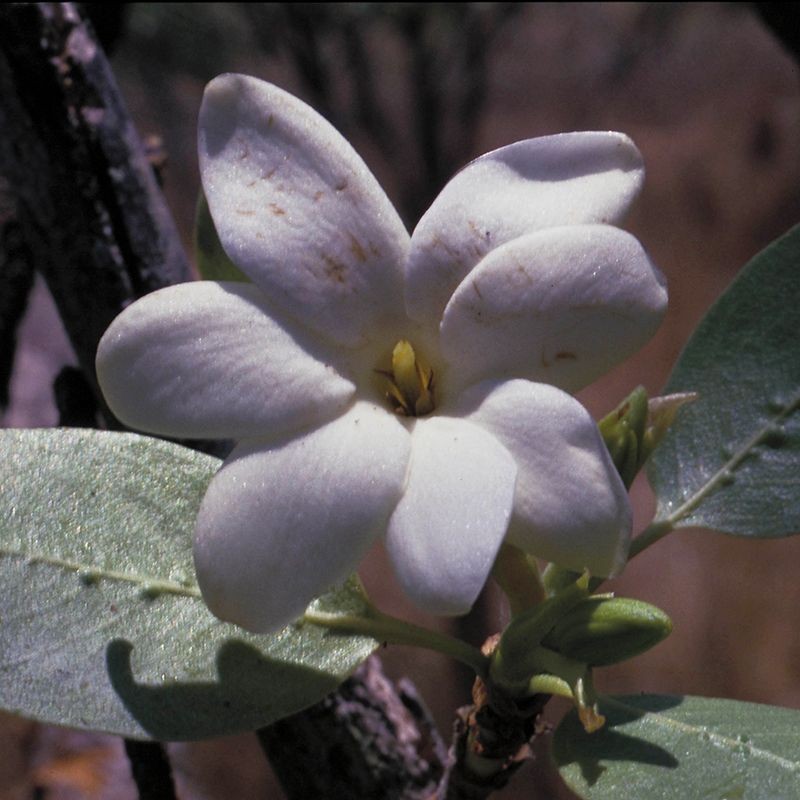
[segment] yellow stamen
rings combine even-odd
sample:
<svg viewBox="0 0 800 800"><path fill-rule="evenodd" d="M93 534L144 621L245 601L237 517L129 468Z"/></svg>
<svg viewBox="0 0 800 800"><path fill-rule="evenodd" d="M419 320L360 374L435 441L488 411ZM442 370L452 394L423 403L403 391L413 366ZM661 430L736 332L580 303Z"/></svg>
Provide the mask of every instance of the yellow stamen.
<svg viewBox="0 0 800 800"><path fill-rule="evenodd" d="M391 373L385 373L390 380L387 398L397 413L406 416L422 416L431 412L434 408L433 387L433 370L424 368L419 362L412 346L407 340L399 340L392 351L392 366Z"/></svg>
<svg viewBox="0 0 800 800"><path fill-rule="evenodd" d="M419 381L415 354L412 345L406 340L400 340L395 346L392 353L392 372L394 384L412 408L419 392Z"/></svg>

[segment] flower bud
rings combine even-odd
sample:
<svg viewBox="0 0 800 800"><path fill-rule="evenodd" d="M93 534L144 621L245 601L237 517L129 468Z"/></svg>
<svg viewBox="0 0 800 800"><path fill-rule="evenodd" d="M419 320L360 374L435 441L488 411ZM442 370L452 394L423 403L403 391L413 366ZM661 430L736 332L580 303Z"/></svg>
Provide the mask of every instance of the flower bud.
<svg viewBox="0 0 800 800"><path fill-rule="evenodd" d="M640 385L615 409L599 422L598 426L613 461L626 487L630 486L643 462L639 455L647 421L648 407L647 393Z"/></svg>
<svg viewBox="0 0 800 800"><path fill-rule="evenodd" d="M639 386L616 408L598 423L598 427L614 463L625 485L628 489L641 468L669 430L682 406L697 399L697 393L682 393L653 398L649 400L643 387Z"/></svg>
<svg viewBox="0 0 800 800"><path fill-rule="evenodd" d="M672 623L668 616L655 606L635 599L604 596L591 596L573 606L556 624L544 639L543 644L570 658L594 666L601 666L621 662L644 652L663 640L672 631Z"/></svg>
<svg viewBox="0 0 800 800"><path fill-rule="evenodd" d="M694 402L698 397L698 393L688 392L668 395L651 398L648 402L647 422L640 446L640 464L643 464L656 448L674 422L678 413L683 406Z"/></svg>

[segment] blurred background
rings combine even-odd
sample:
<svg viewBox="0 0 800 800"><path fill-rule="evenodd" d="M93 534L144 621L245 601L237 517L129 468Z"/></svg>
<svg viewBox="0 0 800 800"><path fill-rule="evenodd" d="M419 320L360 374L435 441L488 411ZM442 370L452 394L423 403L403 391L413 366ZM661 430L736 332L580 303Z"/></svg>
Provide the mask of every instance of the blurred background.
<svg viewBox="0 0 800 800"><path fill-rule="evenodd" d="M453 4L134 4L90 8L134 120L162 164L163 187L188 248L199 182L195 154L196 116L204 84L218 72L242 71L271 81L307 100L343 132L377 175L410 228L454 171L479 154L519 139L571 130L612 129L627 132L641 149L647 169L645 188L626 225L643 243L669 280L670 309L660 332L644 350L579 396L597 418L640 383L656 395L697 321L750 257L800 219L800 69L754 7L733 3ZM597 673L602 692L662 692L720 696L800 708L800 581L800 538L755 542L694 530L676 533L632 562L613 590L655 603L671 615L676 631L645 657ZM118 739L49 728L2 714L0 718L0 800L28 798L135 798L135 791ZM5 426L49 426L57 422L51 383L63 364L76 362L45 289L37 284L20 330ZM201 743L169 745L181 798L281 798L281 794L252 735ZM423 651L389 648L381 653L389 675L412 677L447 739L456 707L469 702L470 675L456 665ZM509 798L569 798L541 752L498 797ZM373 552L362 577L382 607L426 624L441 624L414 611L397 591L381 551ZM490 586L470 617L447 624L452 631L478 645L500 627L506 616L499 594ZM654 506L645 480L639 479L633 489L637 531L647 525Z"/></svg>

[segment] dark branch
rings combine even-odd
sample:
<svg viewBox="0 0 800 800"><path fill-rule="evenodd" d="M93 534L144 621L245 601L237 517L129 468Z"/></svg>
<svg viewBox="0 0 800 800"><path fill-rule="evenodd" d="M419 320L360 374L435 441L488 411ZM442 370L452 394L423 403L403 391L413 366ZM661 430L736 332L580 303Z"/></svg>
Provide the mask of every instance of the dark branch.
<svg viewBox="0 0 800 800"><path fill-rule="evenodd" d="M296 800L312 797L345 800L376 798L383 800L430 800L444 771L445 749L424 706L411 685L405 682L396 687L386 678L377 659L371 658L333 694L300 714L280 721L258 732L259 740L289 798Z"/></svg>
<svg viewBox="0 0 800 800"><path fill-rule="evenodd" d="M154 289L190 278L188 262L138 137L128 116L107 61L89 26L71 4L9 4L0 8L0 130L0 174L13 189L26 245L49 286L82 367L99 398L94 376L94 357L98 340L112 319L133 300Z"/></svg>
<svg viewBox="0 0 800 800"><path fill-rule="evenodd" d="M0 411L4 411L9 404L10 382L14 361L17 329L24 315L34 279L34 266L32 254L26 244L21 224L16 213L16 204L0 183Z"/></svg>
<svg viewBox="0 0 800 800"><path fill-rule="evenodd" d="M139 800L175 800L176 796L171 769L167 756L162 745L158 743L124 739L125 748L131 767L131 773L138 790Z"/></svg>

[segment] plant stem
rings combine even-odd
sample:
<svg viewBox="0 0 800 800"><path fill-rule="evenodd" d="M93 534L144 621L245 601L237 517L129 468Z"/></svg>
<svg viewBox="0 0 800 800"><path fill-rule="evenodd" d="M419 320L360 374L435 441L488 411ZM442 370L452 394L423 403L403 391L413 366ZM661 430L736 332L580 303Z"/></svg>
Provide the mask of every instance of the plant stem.
<svg viewBox="0 0 800 800"><path fill-rule="evenodd" d="M157 742L139 741L125 738L124 742L126 754L130 763L132 775L137 787L139 800L174 800L176 796L169 762L162 744Z"/></svg>
<svg viewBox="0 0 800 800"><path fill-rule="evenodd" d="M675 529L671 519L655 521L646 528L632 541L629 553L629 560L633 558L647 548L659 541Z"/></svg>
<svg viewBox="0 0 800 800"><path fill-rule="evenodd" d="M677 523L690 514L713 492L728 482L733 474L756 447L767 441L770 436L774 434L776 426L780 425L792 414L800 408L800 394L791 400L771 419L742 444L730 457L706 482L667 517L653 522L633 541L630 549L629 558L633 557L657 542L677 527Z"/></svg>
<svg viewBox="0 0 800 800"><path fill-rule="evenodd" d="M421 647L447 655L467 665L480 677L487 677L489 659L476 648L457 638L413 624L384 613L372 605L366 615L360 616L341 615L315 611L307 611L304 617L305 621L331 629L369 636L379 641L388 643Z"/></svg>
<svg viewBox="0 0 800 800"><path fill-rule="evenodd" d="M514 774L531 756L530 743L537 733L537 721L550 695L538 694L519 703L505 701L499 708L497 703L490 701L486 686L479 680L473 690L473 705L459 710L456 722L447 773L436 796L436 800L484 800L505 786ZM496 696L495 701L502 699Z"/></svg>

